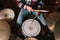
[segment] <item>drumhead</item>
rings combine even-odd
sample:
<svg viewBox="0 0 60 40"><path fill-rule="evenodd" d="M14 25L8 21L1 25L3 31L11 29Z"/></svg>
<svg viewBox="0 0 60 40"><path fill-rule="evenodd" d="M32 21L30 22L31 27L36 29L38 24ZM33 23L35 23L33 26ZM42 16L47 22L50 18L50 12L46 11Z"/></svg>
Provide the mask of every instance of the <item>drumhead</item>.
<svg viewBox="0 0 60 40"><path fill-rule="evenodd" d="M28 36L28 37L31 37L31 36L37 36L40 32L41 31L41 27L38 21L36 20L33 21L33 19L27 19L26 21L23 22L23 24L22 24L22 33L23 33L23 35ZM33 21L33 22L32 21Z"/></svg>

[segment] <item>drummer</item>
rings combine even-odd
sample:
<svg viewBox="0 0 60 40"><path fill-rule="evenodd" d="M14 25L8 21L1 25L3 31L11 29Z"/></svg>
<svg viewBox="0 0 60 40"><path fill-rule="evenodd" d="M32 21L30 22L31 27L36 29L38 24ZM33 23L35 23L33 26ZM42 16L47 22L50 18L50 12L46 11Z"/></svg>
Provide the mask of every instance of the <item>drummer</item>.
<svg viewBox="0 0 60 40"><path fill-rule="evenodd" d="M43 0L39 1L41 0L27 0L23 1L20 1L19 6L18 4L19 8L21 8L20 12L17 19L17 24L20 26L22 23L22 21L24 17L25 16L31 13L31 11L33 15L38 17L37 18L45 27L46 25L46 23L42 13L37 12L39 11L33 11L36 10L41 9L41 7L45 4L41 1ZM26 2L25 3L25 1L26 1Z"/></svg>

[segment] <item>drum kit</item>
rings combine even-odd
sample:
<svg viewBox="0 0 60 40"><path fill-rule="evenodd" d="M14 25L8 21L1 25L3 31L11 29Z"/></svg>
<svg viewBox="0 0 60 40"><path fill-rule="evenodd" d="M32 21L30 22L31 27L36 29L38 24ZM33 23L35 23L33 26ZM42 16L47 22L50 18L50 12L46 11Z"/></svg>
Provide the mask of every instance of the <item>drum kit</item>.
<svg viewBox="0 0 60 40"><path fill-rule="evenodd" d="M9 37L10 37L10 32L12 31L10 30L10 25L7 23L14 19L14 16L15 16L14 11L10 9L3 9L3 10L0 10L0 40L9 40ZM37 38L34 37L37 36L40 34L42 29L41 29L41 25L40 24L39 21L36 20L36 19L34 19L34 22L33 19L30 18L24 21L22 25L21 30L22 30L22 33L24 35L25 38L24 40L39 40ZM49 14L46 19L46 22L47 22L47 26L53 33L55 29L54 30L56 23L58 20L59 19L59 16L57 15L57 12L53 12ZM35 10L35 11L40 11L40 12L50 12L45 10ZM31 16L32 17L32 16ZM33 22L32 21L33 21Z"/></svg>
<svg viewBox="0 0 60 40"><path fill-rule="evenodd" d="M42 29L41 29L41 26L40 23L36 19L33 18L33 19L29 18L23 22L21 29L22 29L22 33L25 36L26 39L25 40L38 40L35 36L39 35L41 32ZM60 14L57 14L58 12L52 12L48 14L47 18L46 18L47 26L49 28L49 30L53 32L53 35L55 33L55 25L56 25L56 23L59 19L60 16L59 16ZM35 11L40 11L40 12L50 12L45 10L35 10ZM55 34L54 36L57 35ZM32 23L32 21L34 22ZM32 16L31 16L32 17ZM34 20L34 21L33 20ZM35 38L34 38L35 37Z"/></svg>
<svg viewBox="0 0 60 40"><path fill-rule="evenodd" d="M27 17L25 17L26 19L24 19L24 20L21 27L21 33L22 33L22 35L25 37L24 40L39 40L38 38L35 38L38 37L42 31L42 28L40 22L34 16L29 15ZM57 20L55 20L57 17L56 18L52 18L51 16L56 16L54 12L54 15L52 13L48 15L48 17L46 18L46 21L47 21L47 27L49 28L50 31L54 32L54 28L56 26L52 27L53 25L55 25L56 22ZM46 10L34 10L34 11L40 11L40 12L44 12L45 13L45 12L50 12ZM51 21L53 21L53 23ZM49 24L50 22L51 24ZM44 31L43 34L44 34ZM52 18L52 20L51 19ZM50 25L52 25L50 26ZM52 14L52 15L51 14ZM35 18L35 19L34 19ZM55 20L55 21L54 21ZM42 40L42 39L41 39Z"/></svg>

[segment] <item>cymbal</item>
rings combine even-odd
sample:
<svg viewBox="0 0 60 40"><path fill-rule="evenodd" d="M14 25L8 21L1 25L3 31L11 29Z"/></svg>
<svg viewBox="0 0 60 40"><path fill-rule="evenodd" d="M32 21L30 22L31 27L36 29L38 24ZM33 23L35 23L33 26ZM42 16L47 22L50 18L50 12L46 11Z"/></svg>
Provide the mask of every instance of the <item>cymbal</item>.
<svg viewBox="0 0 60 40"><path fill-rule="evenodd" d="M0 19L3 19L9 22L14 19L14 17L15 15L13 10L11 9L5 8L7 9L0 10Z"/></svg>
<svg viewBox="0 0 60 40"><path fill-rule="evenodd" d="M9 40L10 35L11 31L10 30L10 26L6 21L2 20L0 20L0 40Z"/></svg>
<svg viewBox="0 0 60 40"><path fill-rule="evenodd" d="M58 13L57 12L53 12L49 14L46 19L47 25L50 30L54 32L54 30L57 20L58 22L59 16L57 15Z"/></svg>
<svg viewBox="0 0 60 40"><path fill-rule="evenodd" d="M55 38L55 40L60 40L60 12L53 12L49 14L46 20L47 24L49 29L54 32Z"/></svg>

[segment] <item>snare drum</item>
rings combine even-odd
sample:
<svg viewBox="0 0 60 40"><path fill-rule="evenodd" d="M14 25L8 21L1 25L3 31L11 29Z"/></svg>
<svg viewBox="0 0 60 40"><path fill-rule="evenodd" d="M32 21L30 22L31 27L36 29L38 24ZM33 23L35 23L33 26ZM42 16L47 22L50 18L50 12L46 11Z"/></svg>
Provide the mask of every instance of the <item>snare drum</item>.
<svg viewBox="0 0 60 40"><path fill-rule="evenodd" d="M40 33L41 29L41 27L38 21L36 20L33 21L33 19L27 19L27 20L23 22L22 27L22 32L24 36L33 37L31 36L36 36Z"/></svg>
<svg viewBox="0 0 60 40"><path fill-rule="evenodd" d="M25 40L38 40L34 38L38 35L39 35L39 34L41 31L41 26L38 20L36 19L35 18L33 22L33 20L34 16L31 14L27 15L26 15L23 20L22 26L20 27L21 29L20 28L20 33L23 33L19 35L22 36L22 35L24 36L20 38L22 38ZM23 38L23 37L24 37L25 38Z"/></svg>

